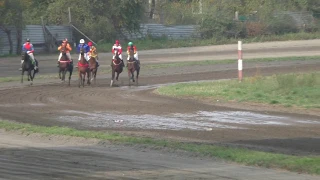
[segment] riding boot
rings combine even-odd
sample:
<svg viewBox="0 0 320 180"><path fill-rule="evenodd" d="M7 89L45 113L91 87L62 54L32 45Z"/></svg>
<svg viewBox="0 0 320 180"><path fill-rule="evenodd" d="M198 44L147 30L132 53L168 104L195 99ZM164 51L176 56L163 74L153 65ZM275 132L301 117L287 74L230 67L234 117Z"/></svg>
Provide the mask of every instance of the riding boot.
<svg viewBox="0 0 320 180"><path fill-rule="evenodd" d="M124 62L125 61L121 60L122 64L122 68L126 67L125 66Z"/></svg>
<svg viewBox="0 0 320 180"><path fill-rule="evenodd" d="M35 60L31 58L32 59L32 63L34 66L34 70L37 70L38 66L37 68L36 61Z"/></svg>

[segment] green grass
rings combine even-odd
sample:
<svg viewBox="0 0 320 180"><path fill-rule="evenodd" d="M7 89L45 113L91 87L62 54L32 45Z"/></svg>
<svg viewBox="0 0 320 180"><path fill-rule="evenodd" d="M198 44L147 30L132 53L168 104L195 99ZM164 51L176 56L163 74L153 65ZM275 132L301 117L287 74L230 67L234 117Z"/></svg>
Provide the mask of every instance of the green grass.
<svg viewBox="0 0 320 180"><path fill-rule="evenodd" d="M213 82L185 83L161 87L157 91L159 94L178 97L195 97L204 98L221 99L229 101L248 102L253 102L273 104L279 104L288 107L297 106L295 107L312 108L320 108L320 72L314 72L312 73L299 73L276 75L265 77L258 76L246 78L240 83L236 80L221 81Z"/></svg>
<svg viewBox="0 0 320 180"><path fill-rule="evenodd" d="M198 61L178 62L168 63L150 64L144 65L144 67L142 63L142 67L146 69L169 68L172 67L193 66L196 65L203 66L207 65L226 64L236 64L238 60L234 59L227 59L225 60L212 60ZM271 58L251 58L244 60L244 63L249 62L249 63L258 62L270 62L289 61L305 61L320 60L320 56L295 56L291 57L287 57Z"/></svg>
<svg viewBox="0 0 320 180"><path fill-rule="evenodd" d="M255 151L241 148L234 148L192 143L184 143L175 141L159 140L148 138L142 138L130 136L125 136L120 134L92 131L77 130L75 129L64 127L49 127L18 123L7 121L0 121L0 128L9 131L21 131L25 133L39 133L47 135L59 135L97 139L110 141L114 143L136 144L147 145L165 148L177 149L212 157L216 157L227 160L247 165L257 166L271 168L282 168L290 171L314 174L320 174L320 156L296 156L279 154Z"/></svg>
<svg viewBox="0 0 320 180"><path fill-rule="evenodd" d="M147 38L149 37L141 39L135 40L133 41L137 46L139 50L147 50L156 49L173 48L188 47L201 46L216 45L229 44L233 44L237 43L239 39L233 38L230 39L218 37L219 38L203 39L198 38L196 39L191 39L171 40L165 37L159 38ZM267 35L259 36L251 38L243 39L243 43L265 42L272 41L278 41L299 40L303 40L318 39L320 35L320 32L308 33L302 32L297 33L292 33L281 35ZM111 52L111 48L114 42L105 42L107 43L100 42L97 47L99 50L99 52ZM121 42L122 46L126 47L127 42Z"/></svg>

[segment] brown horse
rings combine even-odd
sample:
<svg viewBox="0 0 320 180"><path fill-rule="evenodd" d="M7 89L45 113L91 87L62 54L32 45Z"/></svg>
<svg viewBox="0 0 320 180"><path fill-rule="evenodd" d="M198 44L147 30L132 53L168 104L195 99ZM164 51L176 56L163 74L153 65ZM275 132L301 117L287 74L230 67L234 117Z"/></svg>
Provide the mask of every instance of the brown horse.
<svg viewBox="0 0 320 180"><path fill-rule="evenodd" d="M66 46L62 46L61 50L62 56L60 59L59 66L59 77L61 80L61 81L65 82L65 76L67 71L69 71L69 76L68 80L69 78L68 85L70 86L71 77L73 72L73 67L72 60L68 59L67 55L66 54ZM61 78L61 74L62 72L62 76Z"/></svg>
<svg viewBox="0 0 320 180"><path fill-rule="evenodd" d="M123 70L123 65L121 59L120 60L119 55L118 50L113 51L115 52L115 57L112 61L112 77L110 85L111 88L113 85L114 80L115 76L115 73L117 73L116 79L118 82L119 75Z"/></svg>
<svg viewBox="0 0 320 180"><path fill-rule="evenodd" d="M80 61L78 63L79 81L79 85L78 85L80 89L81 84L84 88L85 78L86 74L88 79L87 82L87 84L90 85L90 72L89 65L84 56L84 48L82 48L84 47L80 48L80 56L81 54Z"/></svg>
<svg viewBox="0 0 320 180"><path fill-rule="evenodd" d="M96 77L98 69L97 63L96 61L96 57L92 56L91 56L89 60L89 67L91 75L91 81L94 80L94 84L96 84Z"/></svg>
<svg viewBox="0 0 320 180"><path fill-rule="evenodd" d="M137 72L136 77L136 83L138 86L138 79L140 70L140 66L134 58L134 54L133 50L130 50L129 55L129 59L127 63L128 74L129 80L129 87L131 84L131 78L133 82L135 82L134 75L135 70Z"/></svg>

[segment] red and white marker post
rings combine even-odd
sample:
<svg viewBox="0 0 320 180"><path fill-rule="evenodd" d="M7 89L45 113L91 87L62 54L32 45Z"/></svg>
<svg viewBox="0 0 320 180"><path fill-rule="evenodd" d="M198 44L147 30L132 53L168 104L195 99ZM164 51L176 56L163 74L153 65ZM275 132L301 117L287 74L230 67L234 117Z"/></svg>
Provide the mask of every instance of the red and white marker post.
<svg viewBox="0 0 320 180"><path fill-rule="evenodd" d="M242 57L242 41L238 41L238 78L240 83L242 80L242 72L243 68Z"/></svg>

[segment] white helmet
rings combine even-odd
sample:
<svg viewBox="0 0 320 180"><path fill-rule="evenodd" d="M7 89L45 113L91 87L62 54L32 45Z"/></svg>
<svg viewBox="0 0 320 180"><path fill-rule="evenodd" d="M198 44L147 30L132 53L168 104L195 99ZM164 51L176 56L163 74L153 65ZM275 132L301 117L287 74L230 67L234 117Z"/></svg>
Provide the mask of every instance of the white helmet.
<svg viewBox="0 0 320 180"><path fill-rule="evenodd" d="M80 43L85 43L85 41L86 40L82 39L81 38Z"/></svg>

